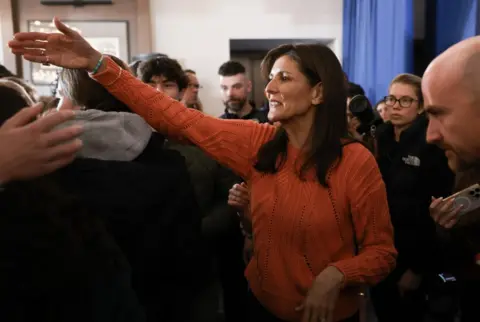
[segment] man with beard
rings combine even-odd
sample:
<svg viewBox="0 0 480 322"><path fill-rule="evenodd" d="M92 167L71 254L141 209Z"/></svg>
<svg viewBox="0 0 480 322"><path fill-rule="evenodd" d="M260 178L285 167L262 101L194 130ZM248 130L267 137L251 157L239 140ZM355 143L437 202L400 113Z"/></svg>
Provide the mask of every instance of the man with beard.
<svg viewBox="0 0 480 322"><path fill-rule="evenodd" d="M455 191L460 191L480 181L480 89L480 37L472 37L451 47L435 59L427 69L423 78L422 89L425 101L425 109L429 117L429 125L427 131L427 141L436 144L444 149L451 169L457 172ZM464 216L459 216L460 207L441 198L434 198L430 207L431 216L445 230L441 231L446 247L445 254L450 271L456 275L459 285L459 302L462 322L478 321L478 313L477 306L480 299L478 291L480 284L480 209L476 209Z"/></svg>
<svg viewBox="0 0 480 322"><path fill-rule="evenodd" d="M252 89L252 84L246 75L246 69L241 63L234 61L228 61L221 65L218 72L220 79L220 83L222 98L225 108L225 113L219 117L221 118L228 119L247 119L262 123L268 122L267 112L258 110L249 103L248 96Z"/></svg>
<svg viewBox="0 0 480 322"><path fill-rule="evenodd" d="M479 105L480 97L480 37L473 37L451 47L435 59L426 70L423 80L422 88L425 98L425 108L430 120L427 133L427 139L430 143L434 143L445 149L448 158L452 163L454 158L458 158L458 170L460 171L480 164L480 119L480 109Z"/></svg>
<svg viewBox="0 0 480 322"><path fill-rule="evenodd" d="M435 144L444 149L451 169L461 173L480 167L480 109L478 105L480 98L480 91L477 87L480 83L480 37L472 37L451 47L435 59L428 67L423 78L422 86L425 102L425 110L430 119L427 131L427 142ZM437 222L446 228L451 228L458 222L458 208L447 215L433 217ZM444 204L440 198L431 204L433 208L438 208Z"/></svg>

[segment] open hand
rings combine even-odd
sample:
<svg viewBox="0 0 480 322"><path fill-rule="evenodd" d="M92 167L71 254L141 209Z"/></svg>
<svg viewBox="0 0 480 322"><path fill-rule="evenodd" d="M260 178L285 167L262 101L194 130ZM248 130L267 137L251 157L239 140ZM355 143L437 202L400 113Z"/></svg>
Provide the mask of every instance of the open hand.
<svg viewBox="0 0 480 322"><path fill-rule="evenodd" d="M43 104L38 104L32 107L25 108L4 123L0 128L0 182L4 183L14 180L29 179L46 174L66 165L74 160L76 152L81 148L81 141L76 138L83 129L78 125L56 130L52 129L75 116L73 111L64 111L52 113L36 120L35 119L42 111Z"/></svg>
<svg viewBox="0 0 480 322"><path fill-rule="evenodd" d="M335 266L329 266L321 272L316 278L311 287L303 303L295 309L298 311L303 311L303 315L302 322L333 322L333 316L338 297L343 284L344 276Z"/></svg>
<svg viewBox="0 0 480 322"><path fill-rule="evenodd" d="M14 39L8 43L9 46L14 54L22 55L27 60L34 62L45 64L51 64L65 68L76 69L86 69L90 71L94 69L101 56L79 33L71 29L61 22L58 18L54 18L53 22L60 33L23 32L15 34Z"/></svg>
<svg viewBox="0 0 480 322"><path fill-rule="evenodd" d="M445 228L448 229L452 228L457 222L459 217L459 214L462 209L461 205L456 207L454 197L446 201L442 198L436 198L432 197L432 201L429 208L431 216L436 223Z"/></svg>

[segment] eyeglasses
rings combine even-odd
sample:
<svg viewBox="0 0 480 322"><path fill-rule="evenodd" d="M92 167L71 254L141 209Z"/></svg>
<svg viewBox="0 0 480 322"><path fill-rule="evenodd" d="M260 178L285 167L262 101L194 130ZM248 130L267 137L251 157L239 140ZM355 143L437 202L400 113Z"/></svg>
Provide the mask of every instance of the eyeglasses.
<svg viewBox="0 0 480 322"><path fill-rule="evenodd" d="M410 107L412 103L417 101L419 101L408 96L403 96L398 99L394 96L393 95L389 95L389 96L384 97L384 100L386 105L391 107L395 105L398 102L401 107L406 108Z"/></svg>

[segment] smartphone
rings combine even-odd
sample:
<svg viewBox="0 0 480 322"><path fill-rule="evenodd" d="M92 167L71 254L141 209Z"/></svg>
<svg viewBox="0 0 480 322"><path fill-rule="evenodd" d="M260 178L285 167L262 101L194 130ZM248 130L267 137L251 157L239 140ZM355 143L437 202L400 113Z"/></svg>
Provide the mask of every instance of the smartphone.
<svg viewBox="0 0 480 322"><path fill-rule="evenodd" d="M454 198L454 203L453 207L456 208L462 205L462 208L459 213L459 215L463 215L468 213L479 208L480 208L480 184L475 184L450 196L443 200L448 201Z"/></svg>

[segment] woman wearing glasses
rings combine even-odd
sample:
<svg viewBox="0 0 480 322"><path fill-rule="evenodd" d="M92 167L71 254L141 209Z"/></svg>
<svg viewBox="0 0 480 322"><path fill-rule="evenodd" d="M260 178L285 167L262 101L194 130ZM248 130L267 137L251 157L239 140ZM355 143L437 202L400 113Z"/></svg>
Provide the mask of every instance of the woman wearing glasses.
<svg viewBox="0 0 480 322"><path fill-rule="evenodd" d="M438 258L435 254L435 225L429 214L429 206L433 196L444 196L449 195L453 182L453 173L449 170L446 157L439 148L426 142L426 132L428 121L423 112L423 99L421 89L421 78L411 74L401 74L394 78L389 87L389 92L384 101L386 106L390 111L390 120L378 132L377 159L386 187L391 217L394 228L395 245L399 254L396 268L387 279L372 289L372 298L379 322L410 321L408 322L422 321L425 314L426 278L439 269Z"/></svg>

